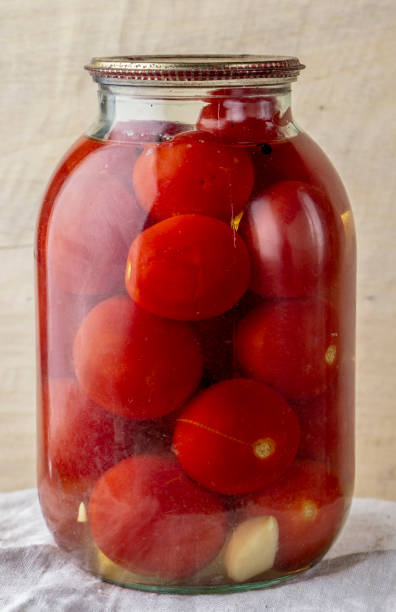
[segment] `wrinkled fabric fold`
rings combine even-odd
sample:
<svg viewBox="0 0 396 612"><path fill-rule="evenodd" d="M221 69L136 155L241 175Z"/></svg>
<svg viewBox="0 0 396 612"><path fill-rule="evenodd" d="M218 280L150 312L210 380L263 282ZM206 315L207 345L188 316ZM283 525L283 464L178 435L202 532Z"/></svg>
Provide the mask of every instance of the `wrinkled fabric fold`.
<svg viewBox="0 0 396 612"><path fill-rule="evenodd" d="M386 612L396 610L396 502L374 499L355 499L347 522L335 545L321 563L311 570L282 585L263 590L231 594L186 596L145 593L108 584L79 568L66 553L58 549L41 516L36 489L0 494L0 611L5 612L40 612L50 610L54 612L97 612L135 612L157 610L165 612L230 612L242 610L246 612L265 611L344 611L366 610Z"/></svg>

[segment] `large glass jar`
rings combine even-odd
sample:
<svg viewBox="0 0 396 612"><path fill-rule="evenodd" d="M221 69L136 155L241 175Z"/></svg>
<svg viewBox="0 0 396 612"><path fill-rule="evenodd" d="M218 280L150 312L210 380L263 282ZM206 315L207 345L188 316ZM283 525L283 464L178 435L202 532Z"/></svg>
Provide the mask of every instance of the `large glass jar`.
<svg viewBox="0 0 396 612"><path fill-rule="evenodd" d="M296 58L257 56L218 57L96 58L87 68L99 86L99 118L70 149L57 168L44 198L37 233L39 491L44 517L58 544L93 572L110 581L146 590L188 592L257 588L278 582L313 565L325 554L342 526L351 498L354 466L353 418L354 399L355 238L351 210L341 181L322 150L294 123L290 105L290 87L302 66Z"/></svg>

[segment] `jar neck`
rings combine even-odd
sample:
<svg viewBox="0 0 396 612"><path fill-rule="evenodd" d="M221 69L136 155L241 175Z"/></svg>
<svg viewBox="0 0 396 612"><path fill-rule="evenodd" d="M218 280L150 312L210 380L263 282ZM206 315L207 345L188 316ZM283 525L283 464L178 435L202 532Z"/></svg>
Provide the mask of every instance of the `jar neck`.
<svg viewBox="0 0 396 612"><path fill-rule="evenodd" d="M209 88L197 87L170 87L145 85L117 84L98 81L99 114L96 122L85 135L103 139L107 139L114 126L136 121L147 122L155 121L181 125L188 129L197 129L197 122L202 113L225 114L233 121L241 121L243 117L253 118L270 122L275 122L277 126L274 140L282 140L294 136L298 131L293 121L291 109L291 82L280 82L258 87Z"/></svg>

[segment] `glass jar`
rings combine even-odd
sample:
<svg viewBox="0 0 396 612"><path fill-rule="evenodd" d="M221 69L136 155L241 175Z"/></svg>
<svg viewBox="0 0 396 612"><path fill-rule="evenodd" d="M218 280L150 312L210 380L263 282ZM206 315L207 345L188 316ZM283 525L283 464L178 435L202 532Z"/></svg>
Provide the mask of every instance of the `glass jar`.
<svg viewBox="0 0 396 612"><path fill-rule="evenodd" d="M39 493L44 517L57 542L86 567L109 581L141 589L168 592L235 591L271 585L312 566L325 554L341 527L351 500L354 465L353 419L354 411L355 245L352 213L341 181L322 150L293 123L290 88L302 66L296 58L260 56L210 57L134 57L94 59L87 68L99 86L99 116L92 128L71 147L54 174L42 204L37 235Z"/></svg>

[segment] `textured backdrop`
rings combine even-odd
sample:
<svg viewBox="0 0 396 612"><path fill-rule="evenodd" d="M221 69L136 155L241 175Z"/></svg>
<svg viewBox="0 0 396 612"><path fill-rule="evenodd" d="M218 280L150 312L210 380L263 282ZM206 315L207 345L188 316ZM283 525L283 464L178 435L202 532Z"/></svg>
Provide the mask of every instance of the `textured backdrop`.
<svg viewBox="0 0 396 612"><path fill-rule="evenodd" d="M51 0L0 0L1 46L0 58L2 83L0 105L2 123L0 184L1 188L0 233L1 272L0 281L0 489L14 489L34 485L35 396L34 299L32 253L34 226L43 190L57 161L74 139L92 122L96 109L95 87L82 67L93 55L151 53L267 53L296 55L308 66L294 87L294 113L299 124L319 142L333 161L346 184L355 211L359 251L358 296L357 495L396 498L396 273L395 208L396 177L395 166L396 132L395 98L396 4L393 0L218 0L70 0L64 3Z"/></svg>

